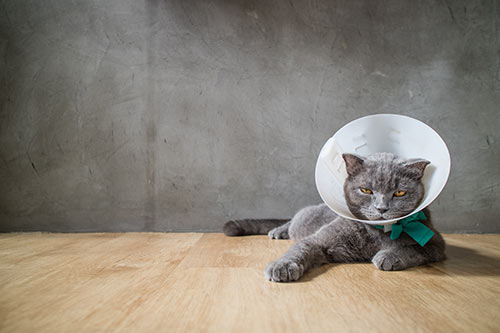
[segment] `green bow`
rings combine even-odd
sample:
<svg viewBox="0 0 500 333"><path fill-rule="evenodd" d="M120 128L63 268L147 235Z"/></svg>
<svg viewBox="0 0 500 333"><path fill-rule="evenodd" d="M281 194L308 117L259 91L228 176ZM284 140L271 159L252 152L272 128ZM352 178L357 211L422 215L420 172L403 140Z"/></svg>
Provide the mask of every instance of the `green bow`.
<svg viewBox="0 0 500 333"><path fill-rule="evenodd" d="M406 233L418 243L423 246L434 236L434 232L426 226L420 221L428 220L422 210L406 218L400 220L392 225L392 231L390 236L391 240L398 239L403 231ZM374 225L378 229L384 229L384 225Z"/></svg>

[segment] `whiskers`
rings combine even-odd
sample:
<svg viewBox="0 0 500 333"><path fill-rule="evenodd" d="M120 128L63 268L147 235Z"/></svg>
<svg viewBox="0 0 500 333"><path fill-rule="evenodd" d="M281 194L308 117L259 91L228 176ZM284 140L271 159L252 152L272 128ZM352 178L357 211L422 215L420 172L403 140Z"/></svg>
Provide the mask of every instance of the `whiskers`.
<svg viewBox="0 0 500 333"><path fill-rule="evenodd" d="M366 209L360 208L360 213L364 215L368 220L386 220L398 218L406 215L408 213L404 212L397 212L389 210L383 214L381 214L378 210L374 209Z"/></svg>
<svg viewBox="0 0 500 333"><path fill-rule="evenodd" d="M380 212L372 210L365 209L361 208L360 210L363 215L369 220L377 220L384 219L382 215Z"/></svg>

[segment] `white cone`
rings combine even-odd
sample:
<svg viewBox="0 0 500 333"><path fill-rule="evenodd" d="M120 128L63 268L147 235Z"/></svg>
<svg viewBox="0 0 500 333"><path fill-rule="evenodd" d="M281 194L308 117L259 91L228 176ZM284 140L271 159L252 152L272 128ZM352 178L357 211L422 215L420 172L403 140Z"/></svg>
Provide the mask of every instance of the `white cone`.
<svg viewBox="0 0 500 333"><path fill-rule="evenodd" d="M446 184L450 172L451 164L450 155L446 144L436 131L421 121L406 116L391 114L378 114L357 119L347 124L335 133L322 148L317 161L315 173L316 186L322 199L334 212L343 217L354 220L371 224L389 224L420 211L436 199ZM422 180L425 190L425 194L421 203L412 213L396 219L371 221L358 219L352 215L347 206L344 196L343 187L347 174L342 154L349 153L365 156L373 154L379 152L389 152L404 158L423 158L431 162L426 168Z"/></svg>

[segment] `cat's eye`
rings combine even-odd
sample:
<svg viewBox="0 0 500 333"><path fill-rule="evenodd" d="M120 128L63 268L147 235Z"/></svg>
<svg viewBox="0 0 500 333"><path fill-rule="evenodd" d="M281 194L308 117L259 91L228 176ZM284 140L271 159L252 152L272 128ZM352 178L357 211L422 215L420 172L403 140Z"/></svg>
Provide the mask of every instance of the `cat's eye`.
<svg viewBox="0 0 500 333"><path fill-rule="evenodd" d="M406 191L399 190L394 192L394 196L399 197L401 197L405 195L406 193Z"/></svg>
<svg viewBox="0 0 500 333"><path fill-rule="evenodd" d="M360 188L361 191L366 194L371 194L373 193L372 190L365 188Z"/></svg>

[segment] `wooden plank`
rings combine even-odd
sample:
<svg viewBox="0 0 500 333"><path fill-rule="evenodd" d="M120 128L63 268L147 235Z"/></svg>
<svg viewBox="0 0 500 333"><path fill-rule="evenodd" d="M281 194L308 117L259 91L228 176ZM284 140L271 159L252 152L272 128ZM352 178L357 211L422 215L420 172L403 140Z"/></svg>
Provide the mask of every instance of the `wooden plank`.
<svg viewBox="0 0 500 333"><path fill-rule="evenodd" d="M123 234L0 234L0 330L8 332L126 331L211 332L240 331L246 332L283 331L297 332L366 331L400 332L404 330L441 332L458 331L491 332L500 330L500 235L446 235L449 259L444 262L399 272L381 272L370 263L326 265L314 270L295 283L272 283L264 279L263 270L269 262L279 257L293 242L284 240L271 240L264 236L232 238L217 234L128 233Z"/></svg>

